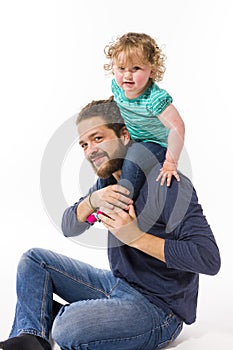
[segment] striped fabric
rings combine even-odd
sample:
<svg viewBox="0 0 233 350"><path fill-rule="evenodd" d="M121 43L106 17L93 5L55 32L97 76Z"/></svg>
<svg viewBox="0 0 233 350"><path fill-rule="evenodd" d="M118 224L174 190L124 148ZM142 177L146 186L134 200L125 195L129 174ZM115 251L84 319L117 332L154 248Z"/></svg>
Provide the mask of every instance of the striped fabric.
<svg viewBox="0 0 233 350"><path fill-rule="evenodd" d="M112 81L112 91L116 102L119 108L132 139L136 141L149 142L155 142L166 148L169 130L161 123L158 117L160 113L162 113L168 105L172 103L172 98L165 90L161 89L153 82L144 93L135 99L130 99L126 98L123 90L119 87L114 78Z"/></svg>

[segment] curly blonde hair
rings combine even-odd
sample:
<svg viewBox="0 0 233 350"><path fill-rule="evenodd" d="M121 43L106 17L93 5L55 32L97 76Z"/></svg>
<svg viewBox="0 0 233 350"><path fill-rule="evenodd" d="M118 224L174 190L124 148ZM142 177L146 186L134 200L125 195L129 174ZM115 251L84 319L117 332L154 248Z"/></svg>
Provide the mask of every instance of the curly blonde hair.
<svg viewBox="0 0 233 350"><path fill-rule="evenodd" d="M155 40L148 35L143 33L138 33L130 32L118 38L114 41L105 46L104 51L106 57L110 62L104 65L104 69L107 71L112 71L113 67L113 64L117 62L120 54L124 52L125 58L125 63L132 63L135 58L139 59L140 63L148 63L151 65L152 73L152 80L157 82L162 80L166 69L164 64L166 57L158 46Z"/></svg>

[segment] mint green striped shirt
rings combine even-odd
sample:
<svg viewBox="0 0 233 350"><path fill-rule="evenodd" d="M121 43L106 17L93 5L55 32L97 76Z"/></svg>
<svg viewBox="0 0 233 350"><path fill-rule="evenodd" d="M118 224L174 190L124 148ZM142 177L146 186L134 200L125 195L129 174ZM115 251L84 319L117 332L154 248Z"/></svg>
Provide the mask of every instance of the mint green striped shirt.
<svg viewBox="0 0 233 350"><path fill-rule="evenodd" d="M124 95L124 90L119 87L114 78L112 81L112 91L116 102L120 110L122 116L125 122L125 124L133 140L145 142L155 142L166 148L167 146L168 134L169 130L162 124L158 117L172 101L172 97L164 90L159 88L156 83L152 83L142 95L134 99L129 99Z"/></svg>

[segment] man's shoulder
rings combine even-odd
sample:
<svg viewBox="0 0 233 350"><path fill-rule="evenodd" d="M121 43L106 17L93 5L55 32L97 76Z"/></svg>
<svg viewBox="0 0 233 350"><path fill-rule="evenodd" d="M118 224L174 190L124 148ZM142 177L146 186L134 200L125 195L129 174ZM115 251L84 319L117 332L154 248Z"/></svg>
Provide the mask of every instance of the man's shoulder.
<svg viewBox="0 0 233 350"><path fill-rule="evenodd" d="M159 164L154 166L150 172L147 177L147 183L149 196L155 197L157 202L162 200L162 202L166 200L173 203L176 201L185 201L190 202L192 196L195 191L194 187L191 181L187 176L180 172L178 172L180 177L180 181L176 181L175 177L172 178L170 186L166 186L165 183L162 187L160 181L156 181L160 171L161 165Z"/></svg>
<svg viewBox="0 0 233 350"><path fill-rule="evenodd" d="M141 221L145 227L153 226L153 223L160 221L166 225L166 230L170 232L183 220L189 209L192 202L195 206L197 203L197 199L193 185L189 178L179 172L180 178L179 183L174 177L169 188L165 185L161 186L160 182L156 180L161 167L159 163L157 166L154 166L148 175L146 180L141 190L138 198L136 202L136 207Z"/></svg>
<svg viewBox="0 0 233 350"><path fill-rule="evenodd" d="M191 180L184 174L182 172L178 171L180 177L180 181L178 182L173 176L171 183L171 184L168 188L166 185L162 186L161 187L160 181L155 181L155 180L158 176L160 172L161 166L161 164L157 163L157 164L153 166L153 167L147 176L148 186L150 186L154 187L158 190L162 190L162 192L165 188L166 192L168 190L173 191L179 186L191 187L193 188L194 187Z"/></svg>

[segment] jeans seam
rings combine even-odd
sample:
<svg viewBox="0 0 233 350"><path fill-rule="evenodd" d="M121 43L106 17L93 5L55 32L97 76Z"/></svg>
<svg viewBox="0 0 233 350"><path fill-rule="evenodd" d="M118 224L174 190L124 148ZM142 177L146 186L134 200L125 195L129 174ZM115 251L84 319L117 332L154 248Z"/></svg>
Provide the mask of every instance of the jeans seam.
<svg viewBox="0 0 233 350"><path fill-rule="evenodd" d="M141 337L143 337L147 334L149 334L153 332L154 331L148 330L150 331L144 332L144 333L129 337L119 338L106 339L98 340L94 340L87 343L85 343L79 344L77 350L81 350L83 346L87 346L93 344L91 345L100 344L118 342L125 342L137 339Z"/></svg>
<svg viewBox="0 0 233 350"><path fill-rule="evenodd" d="M18 329L18 331L17 335L19 335L23 333L24 334L28 334L36 336L41 337L47 340L46 337L43 337L41 332L36 329L30 328L31 329L25 328L21 328L23 329Z"/></svg>
<svg viewBox="0 0 233 350"><path fill-rule="evenodd" d="M109 299L111 296L112 292L116 289L120 282L120 279L118 278L116 283L115 284L112 288L107 295Z"/></svg>
<svg viewBox="0 0 233 350"><path fill-rule="evenodd" d="M49 274L46 270L46 275L44 287L43 296L42 304L41 315L41 329L42 337L46 337L45 332L45 317L46 301L48 289L49 275Z"/></svg>
<svg viewBox="0 0 233 350"><path fill-rule="evenodd" d="M110 297L109 293L107 293L103 290L96 287L90 284L85 282L70 275L61 270L56 268L53 266L49 265L44 262L43 261L41 265L44 266L42 267L48 266L46 267L52 270L56 271L69 278L76 282L77 282L90 288L93 290L97 291L101 293L107 297L108 298ZM113 290L112 288L111 292Z"/></svg>
<svg viewBox="0 0 233 350"><path fill-rule="evenodd" d="M170 338L157 344L157 347L160 348L166 346L174 341L177 337L181 331L183 326L183 322L181 321L177 323L177 327L176 328L170 336ZM171 319L175 316L172 314L170 314L166 319L164 322L164 323L157 327L155 327L154 331L159 328L162 328L169 327L169 319Z"/></svg>
<svg viewBox="0 0 233 350"><path fill-rule="evenodd" d="M171 341L174 341L177 337L181 331L183 327L183 322L180 322L177 327L175 331L173 333L171 337Z"/></svg>

